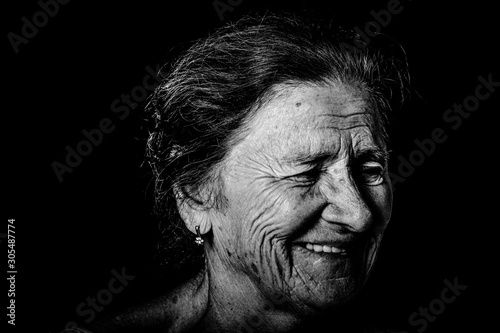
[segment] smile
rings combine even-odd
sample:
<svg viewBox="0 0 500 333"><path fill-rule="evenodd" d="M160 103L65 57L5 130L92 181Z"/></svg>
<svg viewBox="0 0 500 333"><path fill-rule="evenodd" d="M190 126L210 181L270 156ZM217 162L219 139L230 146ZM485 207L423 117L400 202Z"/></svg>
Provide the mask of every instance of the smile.
<svg viewBox="0 0 500 333"><path fill-rule="evenodd" d="M309 250L316 252L335 253L345 253L346 251L345 249L337 248L332 246L317 244L310 243L306 243L305 247Z"/></svg>

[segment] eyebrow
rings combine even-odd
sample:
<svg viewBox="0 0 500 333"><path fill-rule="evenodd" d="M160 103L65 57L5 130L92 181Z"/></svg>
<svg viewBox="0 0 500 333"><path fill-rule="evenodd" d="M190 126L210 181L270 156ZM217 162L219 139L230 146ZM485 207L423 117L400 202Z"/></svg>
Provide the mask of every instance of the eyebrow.
<svg viewBox="0 0 500 333"><path fill-rule="evenodd" d="M334 158L331 153L325 152L320 152L316 153L307 153L299 154L289 157L285 158L283 162L289 165L304 165L311 166L316 165L330 158Z"/></svg>
<svg viewBox="0 0 500 333"><path fill-rule="evenodd" d="M364 147L357 152L356 153L355 160L362 163L362 162L373 161L377 162L385 166L388 164L390 153L386 148L382 148L377 146L371 146L369 147Z"/></svg>
<svg viewBox="0 0 500 333"><path fill-rule="evenodd" d="M317 165L328 159L335 159L337 156L337 154L333 155L329 152L324 151L320 152L319 151L314 153L299 153L295 155L284 158L282 162L289 165L301 165L312 166ZM390 152L386 149L381 147L375 146L371 146L367 147L364 147L355 152L353 157L356 162L361 163L370 161L374 161L386 166L389 160Z"/></svg>

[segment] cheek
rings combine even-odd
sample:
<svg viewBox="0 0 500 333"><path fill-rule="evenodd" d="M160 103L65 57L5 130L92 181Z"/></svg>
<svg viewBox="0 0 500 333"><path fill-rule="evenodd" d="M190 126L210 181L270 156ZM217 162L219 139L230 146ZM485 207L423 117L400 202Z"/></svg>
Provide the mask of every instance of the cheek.
<svg viewBox="0 0 500 333"><path fill-rule="evenodd" d="M386 180L379 190L378 199L378 206L383 220L387 224L391 218L392 212L393 197L392 184L390 183L390 179L388 175L386 175Z"/></svg>
<svg viewBox="0 0 500 333"><path fill-rule="evenodd" d="M391 184L388 177L387 177L385 182L381 185L372 187L367 187L367 197L368 197L372 207L371 206L372 211L375 215L375 220L377 221L377 225L374 227L381 232L383 232L387 226L392 214L392 208L393 196Z"/></svg>
<svg viewBox="0 0 500 333"><path fill-rule="evenodd" d="M287 240L311 220L315 215L313 200L304 197L302 190L292 188L289 184L276 181L265 181L267 182L248 184L239 191L231 193L231 213L227 215L235 226L235 236L238 242L235 250L243 261L239 264L249 273L265 281L273 281L281 283L291 271L288 245Z"/></svg>

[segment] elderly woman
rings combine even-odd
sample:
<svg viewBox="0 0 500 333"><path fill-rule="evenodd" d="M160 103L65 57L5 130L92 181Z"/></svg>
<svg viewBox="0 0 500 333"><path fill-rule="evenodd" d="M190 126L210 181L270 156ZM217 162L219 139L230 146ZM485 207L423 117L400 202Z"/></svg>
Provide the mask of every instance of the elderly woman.
<svg viewBox="0 0 500 333"><path fill-rule="evenodd" d="M147 108L153 125L148 142L147 150L155 181L156 212L162 219L161 226L166 238L163 248L178 271L195 266L200 268L194 275L166 295L94 325L93 331L209 332L293 331L310 321L341 310L365 283L373 267L384 231L391 217L392 193L387 167L388 157L387 114L395 97L400 96L406 80L404 62L396 59L391 48L376 49L371 45L362 45L355 34L345 30L326 28L295 18L269 15L265 17L248 17L222 28L196 43L180 56L155 92ZM337 331L333 321L331 331Z"/></svg>

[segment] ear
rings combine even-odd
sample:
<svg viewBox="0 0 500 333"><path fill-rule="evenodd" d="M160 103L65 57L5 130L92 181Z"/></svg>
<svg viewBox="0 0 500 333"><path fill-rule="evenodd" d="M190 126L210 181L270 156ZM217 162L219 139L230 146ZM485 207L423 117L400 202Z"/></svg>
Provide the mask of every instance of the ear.
<svg viewBox="0 0 500 333"><path fill-rule="evenodd" d="M200 233L203 235L209 232L212 226L211 224L210 213L211 210L201 203L186 196L184 191L181 190L178 186L174 185L173 189L175 196L178 210L180 215L186 226L192 233L196 234L196 226L200 226Z"/></svg>

